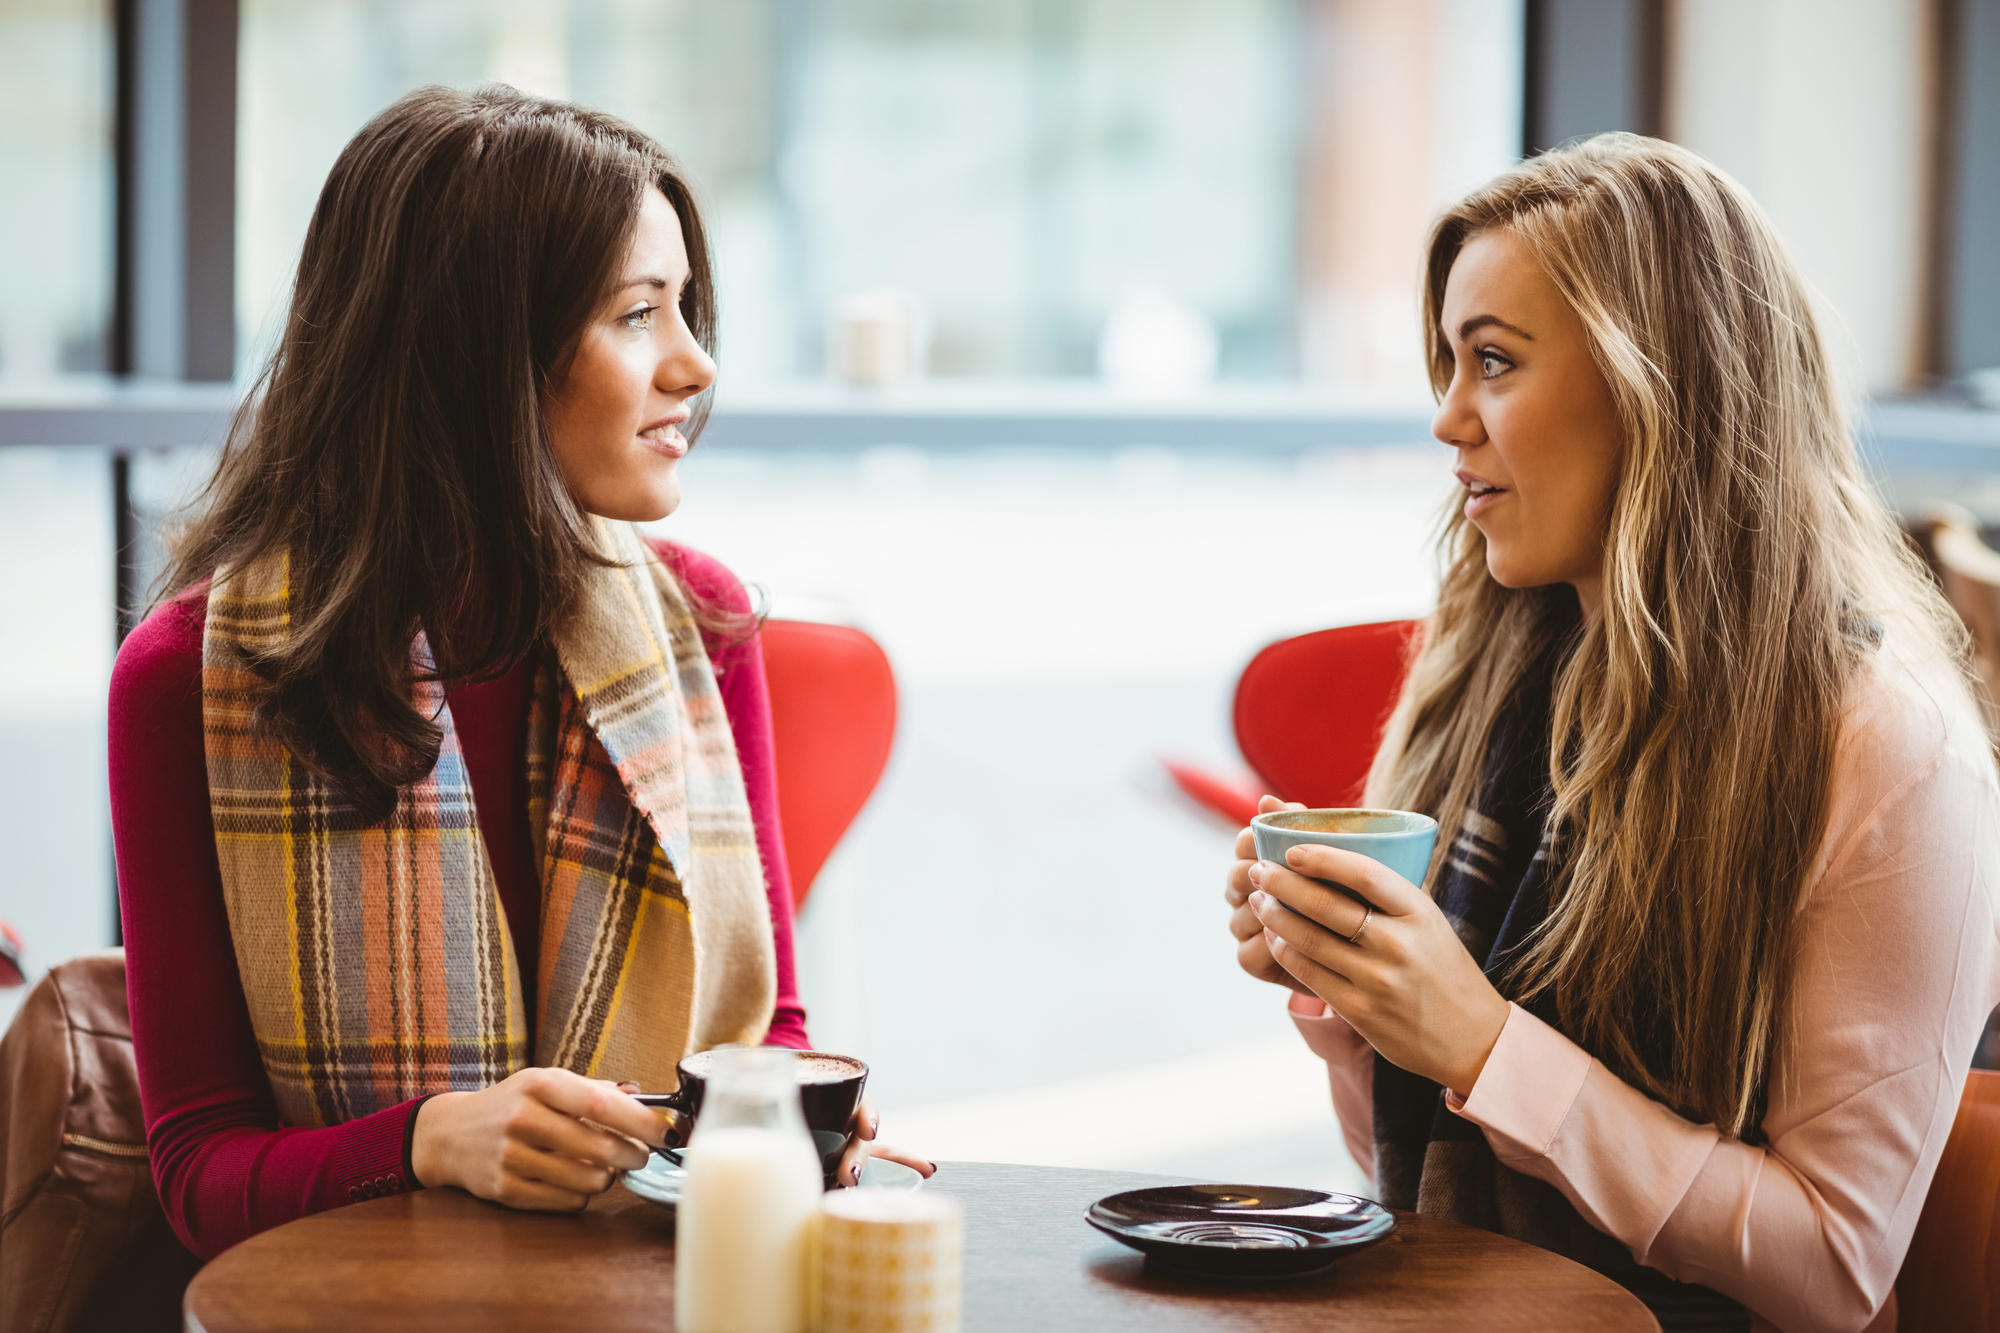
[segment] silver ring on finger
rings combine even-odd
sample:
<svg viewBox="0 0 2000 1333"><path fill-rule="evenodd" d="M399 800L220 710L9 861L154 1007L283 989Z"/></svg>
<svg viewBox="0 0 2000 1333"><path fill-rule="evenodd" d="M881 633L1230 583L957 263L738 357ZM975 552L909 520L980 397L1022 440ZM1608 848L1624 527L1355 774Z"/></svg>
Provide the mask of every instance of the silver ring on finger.
<svg viewBox="0 0 2000 1333"><path fill-rule="evenodd" d="M1348 940L1349 945L1356 945L1372 919L1373 911L1372 905L1367 905L1362 920Z"/></svg>

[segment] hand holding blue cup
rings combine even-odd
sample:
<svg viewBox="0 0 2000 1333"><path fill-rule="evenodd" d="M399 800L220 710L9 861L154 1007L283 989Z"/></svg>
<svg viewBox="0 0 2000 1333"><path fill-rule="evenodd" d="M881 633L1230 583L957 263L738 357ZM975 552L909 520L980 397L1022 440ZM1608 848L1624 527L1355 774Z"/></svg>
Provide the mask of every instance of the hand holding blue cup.
<svg viewBox="0 0 2000 1333"><path fill-rule="evenodd" d="M1371 857L1417 886L1423 884L1437 834L1437 822L1428 816L1412 812L1376 809L1331 808L1275 811L1256 816L1250 825L1258 859L1287 866L1286 853L1293 847L1304 844L1326 845Z"/></svg>
<svg viewBox="0 0 2000 1333"><path fill-rule="evenodd" d="M1436 842L1437 823L1425 814L1379 809L1290 810L1263 813L1252 822L1253 848L1263 869L1251 865L1243 877L1250 890L1230 925L1239 942L1238 960L1252 975L1319 998L1390 1064L1469 1096L1508 1018L1509 1006L1468 951L1451 920L1422 887ZM1296 867L1288 855L1295 848L1314 845L1361 855L1361 863L1322 852L1299 853Z"/></svg>

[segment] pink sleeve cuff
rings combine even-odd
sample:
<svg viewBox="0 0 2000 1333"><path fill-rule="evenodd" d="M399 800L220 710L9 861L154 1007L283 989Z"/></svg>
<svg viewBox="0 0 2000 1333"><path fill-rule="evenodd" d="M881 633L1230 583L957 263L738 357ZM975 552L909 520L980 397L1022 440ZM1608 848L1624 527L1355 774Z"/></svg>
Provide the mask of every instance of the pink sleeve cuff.
<svg viewBox="0 0 2000 1333"><path fill-rule="evenodd" d="M1288 992L1288 1011L1299 1017L1320 1018L1335 1014L1333 1008L1319 997L1312 995L1303 995L1296 992Z"/></svg>
<svg viewBox="0 0 2000 1333"><path fill-rule="evenodd" d="M1374 1052L1365 1039L1339 1014L1317 997L1294 995L1288 1003L1288 1013L1311 1052L1325 1062L1331 1099L1349 1153L1362 1170L1372 1176L1374 1159L1373 1126L1373 1100Z"/></svg>
<svg viewBox="0 0 2000 1333"><path fill-rule="evenodd" d="M1343 1064L1352 1060L1357 1047L1365 1047L1366 1043L1347 1021L1318 997L1300 996L1294 993L1287 1006L1293 1022L1313 1054L1332 1064Z"/></svg>
<svg viewBox="0 0 2000 1333"><path fill-rule="evenodd" d="M1446 1097L1448 1108L1483 1128L1498 1157L1502 1159L1546 1156L1582 1090L1593 1061L1588 1052L1518 1006L1510 1004L1507 1021L1470 1094L1462 1098L1448 1089Z"/></svg>

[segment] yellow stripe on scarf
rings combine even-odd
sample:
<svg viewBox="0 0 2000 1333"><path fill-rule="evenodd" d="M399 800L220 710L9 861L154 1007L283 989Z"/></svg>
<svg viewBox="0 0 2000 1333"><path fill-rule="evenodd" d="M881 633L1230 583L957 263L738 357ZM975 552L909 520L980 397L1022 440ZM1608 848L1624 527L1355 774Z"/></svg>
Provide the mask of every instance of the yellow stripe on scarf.
<svg viewBox="0 0 2000 1333"><path fill-rule="evenodd" d="M243 654L284 641L293 625L288 560L281 554L212 580L203 650L204 737L226 906L250 1015L283 1122L311 1126L367 1114L423 1093L486 1086L530 1061L518 958L486 853L463 755L441 685L421 679L431 660L421 633L412 647L413 701L444 730L438 764L401 793L388 819L371 825L250 720L265 690ZM536 673L527 761L543 898L534 1059L664 1089L674 1086L676 1062L689 1051L724 1041L761 1041L775 1002L775 950L748 802L713 672L679 584L629 526L596 521L600 548L624 563L594 570Z"/></svg>

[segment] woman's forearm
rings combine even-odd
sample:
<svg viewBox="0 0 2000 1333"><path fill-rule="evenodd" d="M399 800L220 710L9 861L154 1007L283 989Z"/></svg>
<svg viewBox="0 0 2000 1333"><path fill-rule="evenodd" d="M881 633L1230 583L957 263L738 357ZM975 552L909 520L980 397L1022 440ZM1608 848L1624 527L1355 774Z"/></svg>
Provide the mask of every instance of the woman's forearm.
<svg viewBox="0 0 2000 1333"><path fill-rule="evenodd" d="M406 1129L415 1100L325 1129L275 1128L275 1110L267 1101L229 1099L181 1104L154 1124L148 1138L161 1206L176 1233L192 1252L206 1259L255 1234L301 1217L357 1201L416 1188L405 1166Z"/></svg>

